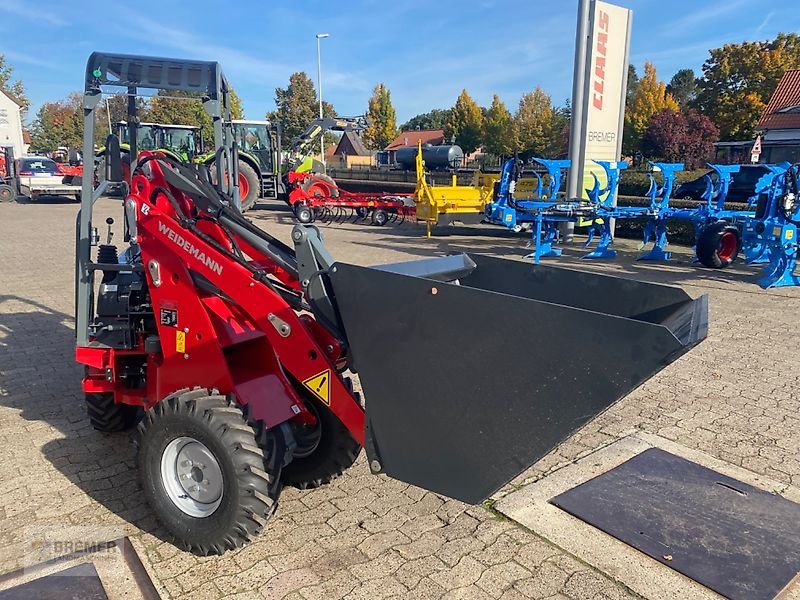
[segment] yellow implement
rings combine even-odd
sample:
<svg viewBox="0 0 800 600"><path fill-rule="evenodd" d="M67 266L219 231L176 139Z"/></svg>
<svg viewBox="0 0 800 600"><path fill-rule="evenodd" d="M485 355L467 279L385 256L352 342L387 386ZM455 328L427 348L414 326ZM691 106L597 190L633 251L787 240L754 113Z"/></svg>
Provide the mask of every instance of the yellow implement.
<svg viewBox="0 0 800 600"><path fill-rule="evenodd" d="M500 173L483 173L477 170L473 176L472 184L467 186L457 184L457 176L453 174L451 186L436 186L429 184L426 179L421 143L416 160L416 187L415 191L416 217L418 221L425 221L427 228L427 236L430 237L432 227L438 224L442 215L447 215L457 221L459 215L475 220L476 215L480 216L484 214L486 204L492 201L495 185L500 180ZM517 183L515 197L519 199L528 199L535 196L537 180L532 178L523 178Z"/></svg>
<svg viewBox="0 0 800 600"><path fill-rule="evenodd" d="M420 144L416 162L416 172L417 178L415 194L416 214L418 221L425 221L427 228L427 237L431 236L431 228L439 222L440 215L469 215L473 217L484 213L485 204L492 199L494 184L499 178L499 174L495 176L482 175L479 182L477 173L472 186L457 186L457 176L453 174L452 185L448 186L434 186L429 184L426 179L421 144Z"/></svg>

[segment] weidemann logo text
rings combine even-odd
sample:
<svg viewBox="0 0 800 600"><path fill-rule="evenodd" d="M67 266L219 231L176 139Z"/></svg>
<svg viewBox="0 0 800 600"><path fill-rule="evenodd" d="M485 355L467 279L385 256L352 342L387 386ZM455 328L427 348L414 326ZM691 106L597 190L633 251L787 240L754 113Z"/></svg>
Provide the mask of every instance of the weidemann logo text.
<svg viewBox="0 0 800 600"><path fill-rule="evenodd" d="M159 222L158 224L159 232L166 235L167 238L178 246L182 248L190 255L210 269L220 275L223 273L223 266L211 258L205 255L205 253L193 245L190 241L185 239L166 224Z"/></svg>

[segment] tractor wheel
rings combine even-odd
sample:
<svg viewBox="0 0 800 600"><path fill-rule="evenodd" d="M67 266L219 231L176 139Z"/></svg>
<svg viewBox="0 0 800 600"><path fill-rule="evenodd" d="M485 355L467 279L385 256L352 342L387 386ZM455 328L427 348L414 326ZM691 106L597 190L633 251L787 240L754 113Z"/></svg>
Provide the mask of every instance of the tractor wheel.
<svg viewBox="0 0 800 600"><path fill-rule="evenodd" d="M340 194L335 182L330 176L323 174L313 174L313 178L306 178L301 184L301 188L307 194L312 197L333 198L338 198Z"/></svg>
<svg viewBox="0 0 800 600"><path fill-rule="evenodd" d="M295 214L298 221L303 224L308 224L314 221L315 217L314 212L311 208L305 205L297 205L296 207Z"/></svg>
<svg viewBox="0 0 800 600"><path fill-rule="evenodd" d="M260 181L258 173L246 162L239 160L239 188L241 211L245 212L253 207L260 196ZM215 162L213 161L207 164L211 174L211 180L214 185L217 185L217 175Z"/></svg>
<svg viewBox="0 0 800 600"><path fill-rule="evenodd" d="M736 259L741 249L741 240L738 228L723 221L717 221L704 228L698 239L696 247L696 254L700 263L707 267L715 269L724 269L731 265Z"/></svg>
<svg viewBox="0 0 800 600"><path fill-rule="evenodd" d="M12 202L16 200L17 194L15 189L13 186L6 184L0 184L0 202Z"/></svg>
<svg viewBox="0 0 800 600"><path fill-rule="evenodd" d="M125 431L133 427L136 423L139 413L139 408L128 404L115 403L112 393L86 393L85 398L87 412L91 424L94 429L106 433Z"/></svg>
<svg viewBox="0 0 800 600"><path fill-rule="evenodd" d="M385 226L389 219L389 215L386 210L380 209L376 209L372 214L372 223L378 226Z"/></svg>
<svg viewBox="0 0 800 600"><path fill-rule="evenodd" d="M316 399L305 397L306 408L318 419L314 427L296 425L292 431L297 445L293 453L292 462L283 469L282 478L284 484L303 489L315 488L330 482L338 477L355 462L361 449L360 445L352 438L348 430L331 410Z"/></svg>
<svg viewBox="0 0 800 600"><path fill-rule="evenodd" d="M243 545L259 533L274 513L281 488L280 475L286 452L286 444L282 428L267 429L260 423L250 424L240 407L230 398L201 389L189 390L185 389L172 394L146 412L138 427L137 456L144 495L161 523L173 537L177 546L200 555L220 554Z"/></svg>
<svg viewBox="0 0 800 600"><path fill-rule="evenodd" d="M240 160L239 163L239 182L241 206L242 213L252 208L260 196L260 180L258 175L254 169L248 164Z"/></svg>
<svg viewBox="0 0 800 600"><path fill-rule="evenodd" d="M356 216L360 219L366 219L369 214L369 209L366 207L359 207L355 209L355 211Z"/></svg>

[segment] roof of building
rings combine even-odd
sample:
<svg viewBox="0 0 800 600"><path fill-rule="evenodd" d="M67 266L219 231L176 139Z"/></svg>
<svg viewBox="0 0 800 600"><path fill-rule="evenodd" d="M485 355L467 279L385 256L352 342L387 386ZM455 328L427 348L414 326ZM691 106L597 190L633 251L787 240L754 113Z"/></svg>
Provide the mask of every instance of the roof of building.
<svg viewBox="0 0 800 600"><path fill-rule="evenodd" d="M401 132L384 150L395 150L402 147L417 146L419 143L437 145L444 143L444 131L441 129L433 130L414 130Z"/></svg>
<svg viewBox="0 0 800 600"><path fill-rule="evenodd" d="M335 155L365 156L369 156L373 153L367 149L359 135L352 131L345 131L341 137L334 152Z"/></svg>
<svg viewBox="0 0 800 600"><path fill-rule="evenodd" d="M24 104L18 97L7 90L5 89L0 88L0 93L4 94L6 96L19 107L22 107Z"/></svg>
<svg viewBox="0 0 800 600"><path fill-rule="evenodd" d="M800 129L800 70L791 70L786 72L779 83L762 116L758 126L759 129Z"/></svg>

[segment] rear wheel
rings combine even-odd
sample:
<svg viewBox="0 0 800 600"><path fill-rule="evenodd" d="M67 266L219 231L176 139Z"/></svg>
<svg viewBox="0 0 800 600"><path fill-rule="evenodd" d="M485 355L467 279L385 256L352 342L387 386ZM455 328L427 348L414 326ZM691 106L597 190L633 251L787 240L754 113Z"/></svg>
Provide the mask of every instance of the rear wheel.
<svg viewBox="0 0 800 600"><path fill-rule="evenodd" d="M167 397L147 412L139 425L136 443L141 482L145 496L159 520L181 548L201 555L218 554L241 546L259 533L274 513L281 488L280 475L286 452L286 444L281 428L265 429L261 423L249 423L241 408L229 398L203 389L179 391Z"/></svg>
<svg viewBox="0 0 800 600"><path fill-rule="evenodd" d="M741 249L741 240L738 228L723 221L717 221L705 227L699 236L696 247L696 254L700 263L707 267L717 269L724 269L731 265L736 259Z"/></svg>
<svg viewBox="0 0 800 600"><path fill-rule="evenodd" d="M0 202L12 202L16 200L17 194L15 189L13 186L6 184L0 184Z"/></svg>
<svg viewBox="0 0 800 600"><path fill-rule="evenodd" d="M246 162L239 160L239 178L238 176L241 211L245 212L254 206L260 195L260 180L257 172ZM217 173L214 160L207 165L211 173L211 177L212 183L217 184Z"/></svg>
<svg viewBox="0 0 800 600"><path fill-rule="evenodd" d="M241 203L241 209L243 213L254 206L260 195L260 182L259 177L255 170L248 164L240 160L239 163L239 187Z"/></svg>
<svg viewBox="0 0 800 600"><path fill-rule="evenodd" d="M331 410L316 399L305 398L306 407L316 417L317 423L313 426L295 425L293 432L296 445L293 454L292 462L283 469L282 478L284 483L301 489L315 488L330 482L338 477L355 462L361 449L360 445L354 440L347 429Z"/></svg>
<svg viewBox="0 0 800 600"><path fill-rule="evenodd" d="M87 412L92 427L100 432L110 433L128 430L135 425L139 414L138 407L115 402L112 393L86 393L85 398Z"/></svg>

